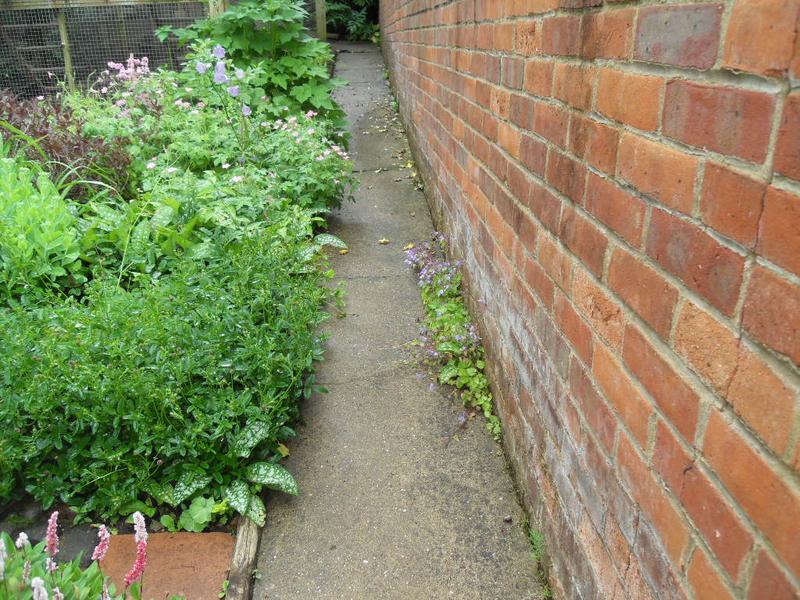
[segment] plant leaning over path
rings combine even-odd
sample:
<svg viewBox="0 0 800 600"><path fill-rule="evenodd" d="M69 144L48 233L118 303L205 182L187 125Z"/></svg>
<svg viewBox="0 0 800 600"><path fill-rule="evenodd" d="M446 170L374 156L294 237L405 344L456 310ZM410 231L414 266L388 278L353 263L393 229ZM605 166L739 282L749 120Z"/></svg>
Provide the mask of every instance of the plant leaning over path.
<svg viewBox="0 0 800 600"><path fill-rule="evenodd" d="M498 439L501 432L501 423L493 411L492 395L485 372L484 352L477 329L472 321L463 299L461 288L460 262L453 263L446 259L447 244L445 236L436 232L432 239L406 249L406 263L417 272L426 316L425 327L419 343L424 347L426 360L440 368L438 378L440 383L452 385L458 389L465 404L480 409L487 420L487 429Z"/></svg>

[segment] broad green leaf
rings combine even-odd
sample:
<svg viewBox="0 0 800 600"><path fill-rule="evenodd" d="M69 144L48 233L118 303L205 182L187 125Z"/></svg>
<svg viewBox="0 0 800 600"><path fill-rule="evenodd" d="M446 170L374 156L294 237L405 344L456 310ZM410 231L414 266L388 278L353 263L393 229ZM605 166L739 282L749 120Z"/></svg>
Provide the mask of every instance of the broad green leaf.
<svg viewBox="0 0 800 600"><path fill-rule="evenodd" d="M205 488L211 481L211 477L206 475L194 472L184 472L175 485L172 501L172 505L175 506L179 504L196 492Z"/></svg>
<svg viewBox="0 0 800 600"><path fill-rule="evenodd" d="M347 244L342 240L336 236L331 234L326 233L322 233L314 237L316 244L323 246L331 246L337 248L343 249L347 249Z"/></svg>
<svg viewBox="0 0 800 600"><path fill-rule="evenodd" d="M230 484L224 491L224 498L232 508L241 514L246 516L252 496L248 485L244 481L238 480Z"/></svg>
<svg viewBox="0 0 800 600"><path fill-rule="evenodd" d="M247 478L254 483L258 483L266 487L284 492L293 495L298 495L299 492L297 484L290 472L280 465L266 462L259 462L251 465L247 468L246 473Z"/></svg>
<svg viewBox="0 0 800 600"><path fill-rule="evenodd" d="M269 437L269 427L266 423L260 422L252 422L247 424L243 430L239 432L232 444L232 450L239 456L245 458L249 456L255 446Z"/></svg>
<svg viewBox="0 0 800 600"><path fill-rule="evenodd" d="M264 526L266 518L266 510L263 502L259 496L251 495L248 509L245 515L262 528Z"/></svg>

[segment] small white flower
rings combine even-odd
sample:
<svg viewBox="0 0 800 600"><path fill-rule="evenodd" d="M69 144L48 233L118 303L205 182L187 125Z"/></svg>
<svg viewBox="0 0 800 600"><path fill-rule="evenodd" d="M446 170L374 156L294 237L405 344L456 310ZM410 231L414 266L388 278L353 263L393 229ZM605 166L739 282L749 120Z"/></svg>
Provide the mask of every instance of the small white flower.
<svg viewBox="0 0 800 600"><path fill-rule="evenodd" d="M15 542L16 549L23 549L29 542L28 536L25 532L21 532L18 536Z"/></svg>
<svg viewBox="0 0 800 600"><path fill-rule="evenodd" d="M146 168L149 170L155 169L156 165L157 164L153 161L151 161L147 163Z"/></svg>
<svg viewBox="0 0 800 600"><path fill-rule="evenodd" d="M226 170L230 168L230 164L229 163L225 163L221 165L222 169L224 169Z"/></svg>

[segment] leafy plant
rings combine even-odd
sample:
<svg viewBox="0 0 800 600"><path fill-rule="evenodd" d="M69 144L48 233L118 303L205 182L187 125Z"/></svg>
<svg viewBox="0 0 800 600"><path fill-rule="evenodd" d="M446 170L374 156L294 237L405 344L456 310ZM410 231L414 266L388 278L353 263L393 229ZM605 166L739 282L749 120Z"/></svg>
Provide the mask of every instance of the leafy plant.
<svg viewBox="0 0 800 600"><path fill-rule="evenodd" d="M328 2L326 14L328 27L333 31L343 35L348 39L354 41L374 41L379 30L379 25L370 17L369 9L373 8L373 0L352 0L348 2Z"/></svg>
<svg viewBox="0 0 800 600"><path fill-rule="evenodd" d="M425 325L426 333L421 340L426 349L426 356L434 364L440 365L439 382L452 385L461 391L461 396L465 404L481 409L487 420L487 427L497 439L501 432L501 423L493 411L492 397L488 379L484 373L485 366L484 353L479 334L464 303L461 291L460 263L450 263L446 258L447 243L443 235L436 233L432 240L408 249L406 263L417 271L426 315Z"/></svg>

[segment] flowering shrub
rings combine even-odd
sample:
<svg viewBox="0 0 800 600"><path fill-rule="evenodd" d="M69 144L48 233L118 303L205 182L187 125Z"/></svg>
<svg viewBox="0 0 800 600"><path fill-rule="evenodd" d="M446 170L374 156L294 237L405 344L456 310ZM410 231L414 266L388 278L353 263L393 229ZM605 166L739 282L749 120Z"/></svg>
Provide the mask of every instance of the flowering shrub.
<svg viewBox="0 0 800 600"><path fill-rule="evenodd" d="M53 512L50 517L45 540L33 546L26 533L21 532L14 541L5 533L0 533L0 600L24 599L41 600L70 600L74 599L99 600L138 600L142 598L141 579L146 563L147 534L142 513L134 513L133 518L135 524L137 548L137 558L124 582L125 588L122 594L117 594L109 579L103 573L100 564L108 551L110 534L105 526L100 526L98 533L98 543L91 557L92 564L84 569L80 567L80 558L64 563L58 562L59 542L57 527L58 512Z"/></svg>
<svg viewBox="0 0 800 600"><path fill-rule="evenodd" d="M427 361L440 367L438 379L443 384L451 384L461 391L461 396L465 404L481 409L487 420L487 427L496 438L500 435L501 427L499 420L493 413L492 397L488 380L484 373L485 363L481 339L464 303L461 290L460 262L452 263L446 259L447 241L441 233L435 233L432 239L406 250L406 263L417 272L426 314L425 326L420 339Z"/></svg>

